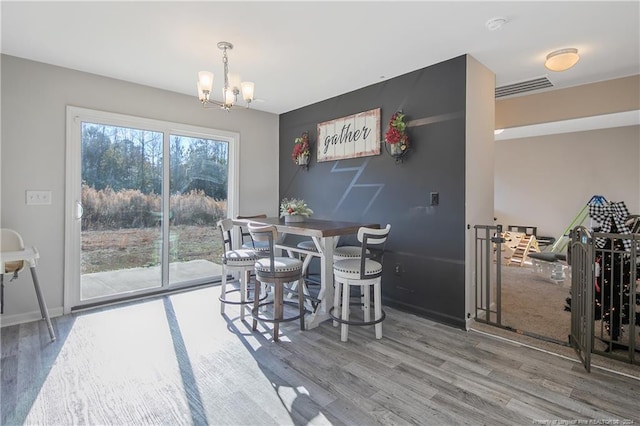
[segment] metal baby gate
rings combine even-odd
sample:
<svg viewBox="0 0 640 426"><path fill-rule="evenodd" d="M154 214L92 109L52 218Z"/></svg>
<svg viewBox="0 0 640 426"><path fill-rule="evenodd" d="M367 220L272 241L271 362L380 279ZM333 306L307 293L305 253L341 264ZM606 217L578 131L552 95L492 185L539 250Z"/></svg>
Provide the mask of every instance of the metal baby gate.
<svg viewBox="0 0 640 426"><path fill-rule="evenodd" d="M570 296L571 326L569 341L587 371L590 371L591 357L593 353L633 364L640 364L640 339L638 335L640 319L640 296L637 290L640 235L637 231L627 234L591 232L583 226L576 226L571 232L567 253L567 261L571 268L571 292ZM501 294L502 280L500 256L502 240L502 226L476 225L475 229L475 321L508 329L502 323L502 303Z"/></svg>

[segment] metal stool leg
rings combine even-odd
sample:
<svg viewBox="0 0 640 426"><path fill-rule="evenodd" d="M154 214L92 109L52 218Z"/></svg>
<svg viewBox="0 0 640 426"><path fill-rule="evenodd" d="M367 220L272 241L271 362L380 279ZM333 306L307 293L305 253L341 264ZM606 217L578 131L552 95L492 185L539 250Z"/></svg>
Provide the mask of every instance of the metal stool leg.
<svg viewBox="0 0 640 426"><path fill-rule="evenodd" d="M31 265L30 269L34 286L40 309L42 316L46 323L52 341L56 341L56 338L49 315L41 290L35 267Z"/></svg>

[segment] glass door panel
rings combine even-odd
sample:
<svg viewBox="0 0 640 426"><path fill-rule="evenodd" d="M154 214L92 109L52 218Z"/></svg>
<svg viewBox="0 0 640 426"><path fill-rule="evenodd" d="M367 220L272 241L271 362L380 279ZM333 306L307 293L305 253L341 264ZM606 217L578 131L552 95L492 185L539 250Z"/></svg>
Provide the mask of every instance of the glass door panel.
<svg viewBox="0 0 640 426"><path fill-rule="evenodd" d="M81 229L81 301L110 297L156 288L162 286L162 194L163 132L158 132L110 125L82 122L81 129L81 202L82 206Z"/></svg>
<svg viewBox="0 0 640 426"><path fill-rule="evenodd" d="M171 135L169 153L169 185L170 189L169 212L169 284L205 282L221 275L220 259L222 247L221 240L216 224L221 219L227 217L229 154L229 142L176 135Z"/></svg>
<svg viewBox="0 0 640 426"><path fill-rule="evenodd" d="M64 312L69 313L79 308L201 284L219 282L221 273L219 262L222 247L216 226L217 220L237 214L238 190L237 147L240 136L236 133L67 106L67 136L65 202L65 272Z"/></svg>

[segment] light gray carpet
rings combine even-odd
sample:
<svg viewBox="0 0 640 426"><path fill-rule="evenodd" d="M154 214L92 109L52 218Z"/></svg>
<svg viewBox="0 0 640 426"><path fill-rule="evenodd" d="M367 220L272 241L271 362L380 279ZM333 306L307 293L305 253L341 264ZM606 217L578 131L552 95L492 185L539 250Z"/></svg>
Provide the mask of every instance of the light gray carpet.
<svg viewBox="0 0 640 426"><path fill-rule="evenodd" d="M537 273L531 265L520 266L502 266L502 324L518 330L567 343L570 332L571 313L564 310L565 300L570 294L571 281L567 278L563 283L557 284Z"/></svg>
<svg viewBox="0 0 640 426"><path fill-rule="evenodd" d="M523 266L502 266L502 325L513 330L509 331L480 323L475 323L472 328L476 330L519 342L571 358L576 358L572 348L568 346L568 336L570 332L571 313L564 310L565 299L570 296L571 283L569 274L563 283L553 283L547 274L540 274L530 263ZM593 355L594 364L606 368L626 373L636 377L640 377L640 365L631 365L602 356ZM593 348L604 352L608 346L599 338L601 322L597 320L594 324L596 335ZM625 326L622 342L628 343L629 334ZM636 346L640 351L640 337L635 334ZM601 336L608 340L607 332L602 330ZM621 357L629 357L624 351L618 352ZM640 356L636 351L636 359Z"/></svg>

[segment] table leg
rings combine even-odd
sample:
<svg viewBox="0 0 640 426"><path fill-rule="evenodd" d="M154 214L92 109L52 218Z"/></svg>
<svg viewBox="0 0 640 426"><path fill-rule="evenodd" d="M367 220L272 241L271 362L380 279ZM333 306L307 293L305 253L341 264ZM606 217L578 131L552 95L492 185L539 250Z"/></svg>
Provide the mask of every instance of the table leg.
<svg viewBox="0 0 640 426"><path fill-rule="evenodd" d="M310 315L307 321L307 329L311 329L316 327L323 321L330 319L328 312L331 306L330 305L333 301L334 296L333 277L333 258L336 241L333 237L324 237L319 241L315 238L316 244L320 243L318 248L321 255L321 284L318 296L320 300L319 304L315 312Z"/></svg>
<svg viewBox="0 0 640 426"><path fill-rule="evenodd" d="M42 316L46 323L52 341L56 341L56 338L49 315L41 290L35 266L31 266L30 269L35 290L41 313Z"/></svg>

